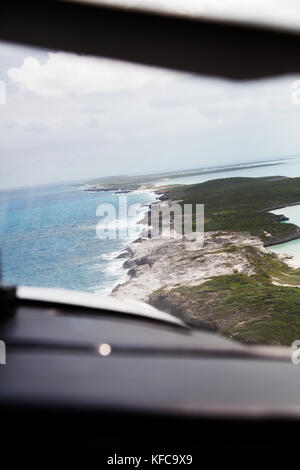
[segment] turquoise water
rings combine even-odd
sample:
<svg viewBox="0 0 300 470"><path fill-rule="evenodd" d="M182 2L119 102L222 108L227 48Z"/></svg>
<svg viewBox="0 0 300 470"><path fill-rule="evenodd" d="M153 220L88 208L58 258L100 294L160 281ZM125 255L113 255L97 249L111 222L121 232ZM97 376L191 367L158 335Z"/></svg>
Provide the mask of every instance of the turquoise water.
<svg viewBox="0 0 300 470"><path fill-rule="evenodd" d="M126 239L99 239L96 233L96 227L100 220L96 213L99 203L109 203L114 205L118 214L119 197L112 192L86 192L80 187L66 184L6 191L0 191L0 226L2 275L5 282L11 284L50 287L58 287L104 293L109 293L117 283L125 281L126 273L122 266L124 260L115 258L126 246L130 240ZM152 192L143 191L128 194L128 205L134 204L141 212L136 218L128 221L136 226L136 233L132 234L132 239L137 237L142 227L136 224L146 209L144 205L152 202L155 198Z"/></svg>
<svg viewBox="0 0 300 470"><path fill-rule="evenodd" d="M292 255L293 257L293 261L295 265L300 266L300 238L292 241L273 246L268 248L272 251L276 252L276 253ZM288 222L293 223L300 226L300 205L291 206L276 210L272 211L273 213L278 214L283 214L290 219Z"/></svg>

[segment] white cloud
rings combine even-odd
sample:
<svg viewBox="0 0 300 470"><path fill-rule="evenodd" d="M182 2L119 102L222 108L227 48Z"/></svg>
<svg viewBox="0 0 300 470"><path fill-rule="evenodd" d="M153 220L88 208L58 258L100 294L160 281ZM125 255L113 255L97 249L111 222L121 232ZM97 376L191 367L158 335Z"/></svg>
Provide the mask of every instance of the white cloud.
<svg viewBox="0 0 300 470"><path fill-rule="evenodd" d="M41 96L48 97L58 97L70 94L80 95L84 95L92 93L132 90L142 88L145 84L158 78L160 82L165 79L172 76L172 72L162 72L155 69L114 61L107 59L101 59L62 52L49 52L46 63L42 63L37 59L31 56L25 58L23 64L19 67L10 68L7 72L10 79L23 91L28 91Z"/></svg>
<svg viewBox="0 0 300 470"><path fill-rule="evenodd" d="M291 85L297 77L282 77L270 80L239 82L201 77L100 59L62 53L48 53L33 49L21 49L0 43L0 76L2 80L7 72L11 80L7 81L7 104L0 108L0 135L3 158L1 170L0 187L18 186L51 182L63 179L77 179L115 174L195 167L232 162L243 162L278 155L292 154L299 151L300 106L291 104Z"/></svg>

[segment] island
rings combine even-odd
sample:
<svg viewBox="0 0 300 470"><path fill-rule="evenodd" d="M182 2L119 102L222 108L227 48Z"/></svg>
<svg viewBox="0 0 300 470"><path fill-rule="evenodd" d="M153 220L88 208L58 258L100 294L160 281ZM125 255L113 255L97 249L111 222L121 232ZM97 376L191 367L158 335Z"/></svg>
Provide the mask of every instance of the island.
<svg viewBox="0 0 300 470"><path fill-rule="evenodd" d="M171 204L173 200L183 204L205 204L205 230L204 245L199 241L186 238L149 238L146 232L121 255L127 257L123 267L128 270L129 278L127 282L116 287L111 295L121 298L131 298L144 301L183 319L188 324L194 327L210 329L247 344L291 345L294 340L300 338L300 270L290 266L288 257L280 256L267 250L268 246L300 238L300 228L287 222L285 215L275 215L270 211L290 205L300 204L300 178L274 176L261 178L233 178L217 179L194 185L179 185L160 188L160 204Z"/></svg>

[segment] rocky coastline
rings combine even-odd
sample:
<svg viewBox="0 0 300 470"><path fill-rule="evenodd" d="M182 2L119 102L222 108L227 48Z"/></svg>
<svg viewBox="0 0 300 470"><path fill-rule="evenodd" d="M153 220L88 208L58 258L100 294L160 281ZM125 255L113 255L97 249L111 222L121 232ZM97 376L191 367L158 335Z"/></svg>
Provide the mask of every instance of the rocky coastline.
<svg viewBox="0 0 300 470"><path fill-rule="evenodd" d="M253 268L241 252L237 252L231 247L238 246L250 246L262 252L267 252L260 240L245 233L225 233L221 235L215 232L207 232L204 236L204 245L202 240L191 241L184 239L145 238L141 237L139 242L131 244L119 257L126 258L123 264L124 269L128 270L129 279L123 284L117 285L113 290L111 295L120 298L129 298L149 302L154 291L166 286L170 288L180 285L198 285L216 276L237 273L252 274Z"/></svg>
<svg viewBox="0 0 300 470"><path fill-rule="evenodd" d="M117 285L110 294L120 299L131 299L143 301L181 318L187 323L196 327L206 328L220 331L232 337L238 334L233 329L265 317L257 315L246 306L233 316L225 316L220 313L217 308L222 295L217 291L207 300L207 295L193 298L193 292L201 289L205 291L207 285L215 280L238 279L253 280L261 277L261 265L267 266L263 274L274 289L278 286L298 287L293 284L294 269L288 266L290 261L289 256L277 255L266 249L269 242L247 232L211 231L205 233L203 239L190 240L184 237L172 238L157 237L151 239L151 230L148 226L141 234L140 237L133 242L117 257L124 259L123 268L127 270L128 280L123 284ZM164 205L174 202L169 198L168 191L152 189L157 194L158 200L153 204ZM296 226L295 233L287 239L278 238L277 242L282 243L291 239L300 238L300 229ZM262 343L266 342L247 337L245 342ZM147 225L149 218L148 211L141 222ZM277 277L277 271L285 276L292 276L285 280ZM287 219L283 214L278 221ZM285 267L291 271L285 274ZM272 271L275 262L276 270ZM201 308L201 301L205 308ZM274 244L274 236L271 243Z"/></svg>

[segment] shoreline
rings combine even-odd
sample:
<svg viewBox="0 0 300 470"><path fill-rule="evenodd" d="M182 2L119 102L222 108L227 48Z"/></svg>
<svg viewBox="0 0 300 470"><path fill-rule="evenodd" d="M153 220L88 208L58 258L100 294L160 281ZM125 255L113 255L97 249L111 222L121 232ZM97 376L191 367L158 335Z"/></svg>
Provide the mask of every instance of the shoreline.
<svg viewBox="0 0 300 470"><path fill-rule="evenodd" d="M286 238L275 243L274 242L270 244L265 242L265 246L270 248L274 246L284 246L285 243L288 243L292 241L299 240L300 238L300 228L296 222L292 222L290 218L284 214L282 214L282 217L279 223L286 222L288 222L292 224L299 229L299 232ZM300 207L300 202L296 202L288 204L287 204L274 207L272 209L268 209L268 213L276 210L285 209L289 207L293 207L298 206ZM289 263L291 266L300 268L300 259L297 263L297 261L292 254L288 253L286 253L286 255L291 256L294 260L293 262ZM274 253L278 252L270 250ZM274 214L277 215L279 214Z"/></svg>
<svg viewBox="0 0 300 470"><path fill-rule="evenodd" d="M143 229L142 227L138 237L131 241L127 243L125 248L114 258L115 260L120 259L124 259L121 269L127 270L126 274L128 278L123 282L119 282L113 287L108 295L113 295L121 286L125 286L130 281L132 277L130 273L131 267L127 263L134 253L134 245L140 243L144 240L152 240L148 235L151 230L150 226L148 225L149 209L152 204L161 204L162 200L160 198L165 196L165 192L157 189L155 187L145 188L142 186L134 191L143 191L153 193L155 197L154 201L146 205L146 209L143 215L139 221L137 221L137 225L144 225ZM143 236L147 230L147 236ZM172 201L168 198L163 200Z"/></svg>
<svg viewBox="0 0 300 470"><path fill-rule="evenodd" d="M295 269L300 269L300 243L297 245L290 242L296 242L300 239L300 235L298 236L290 237L289 239L279 243L274 243L268 247L271 252L276 254L279 258L282 257L287 257L287 264L291 267ZM290 220L294 217L289 216L284 219L288 221L294 225L298 226L297 224L297 220L294 222ZM282 209L294 206L300 206L300 204L291 204L279 208ZM298 249L297 248L298 245Z"/></svg>
<svg viewBox="0 0 300 470"><path fill-rule="evenodd" d="M264 244L265 247L268 247L280 245L299 239L300 239L300 227L298 227L299 229L299 234L296 235L292 235L280 241L273 243L275 242L270 243L266 242ZM295 223L294 225L296 225Z"/></svg>
<svg viewBox="0 0 300 470"><path fill-rule="evenodd" d="M253 237L248 233L227 232L217 237L217 232L205 232L204 241L200 240L190 241L190 240L158 238L149 239L145 238L141 242L131 246L123 267L128 270L129 279L125 283L115 286L111 295L121 298L128 298L150 302L152 293L164 287L168 290L180 285L180 287L198 285L218 276L235 274L246 274L250 275L255 271L244 255L240 253L238 249L253 248L263 253L268 253L260 239Z"/></svg>
<svg viewBox="0 0 300 470"><path fill-rule="evenodd" d="M279 189L266 182L266 189L258 179L243 185L237 202L232 198L236 193L236 182L224 180L208 182L203 186L188 189L186 185L172 185L139 187L138 190L151 192L152 202L146 204L138 221L140 228L138 237L128 242L121 253L116 257L121 263L127 280L116 283L109 294L121 301L127 299L144 302L182 319L186 324L215 331L247 344L289 344L293 328L293 314L299 303L300 271L296 256L298 246L296 242L294 257L285 249L286 243L300 239L300 232L298 216L299 201L275 205L273 201L295 201L300 190L293 180L280 184ZM200 197L207 205L205 232L195 239L167 232L170 224L169 217L163 221L162 235L157 234L154 216L150 219L149 214L152 204L164 207L176 201L196 204ZM251 205L248 201L249 188L258 188L256 198ZM283 247L281 254L271 249L279 245ZM226 209L233 214L226 219L222 212ZM297 223L281 224L292 219ZM284 335L281 326L285 324Z"/></svg>
<svg viewBox="0 0 300 470"><path fill-rule="evenodd" d="M132 250L131 250L130 246L138 241L145 229L141 227L141 229L138 237L126 242L124 248L120 250L118 254L111 259L111 261L115 261L128 258ZM110 288L109 292L103 295L111 295L116 288L120 285L126 284L130 278L128 278L128 269L126 273L122 270L125 270L124 265L124 261L119 268L122 272L122 274L126 277L124 282L120 282L120 279L119 279L113 287ZM136 221L136 225L147 225L143 223L143 222L147 216L149 209L148 209L152 203L143 204L142 207L144 206L145 210L141 218ZM142 192L153 193L153 198L156 194L156 191L151 188L145 188L139 187L141 188L134 189L126 192L134 193L135 192ZM155 198L153 203L157 202L157 197ZM120 274L119 278L124 277ZM109 191L115 191L114 189ZM120 194L122 193L117 193ZM148 218L147 221L148 223Z"/></svg>
<svg viewBox="0 0 300 470"><path fill-rule="evenodd" d="M294 225L299 228L299 233L288 237L283 240L279 241L275 243L273 242L269 244L269 243L265 242L264 246L268 247L280 245L295 240L300 239L300 228L296 223L290 222L288 222ZM286 204L272 207L270 210L268 207L267 212L273 212L273 211L287 208L289 207L300 206L300 201L294 203ZM284 222L290 221L290 218L282 214L282 217L280 221L279 219L279 223Z"/></svg>
<svg viewBox="0 0 300 470"><path fill-rule="evenodd" d="M149 227L143 230L142 229L138 238L128 243L126 249L117 257L124 258L123 269L126 269L128 278L124 283L118 283L111 291L110 295L114 295L124 287L122 286L128 286L131 280L136 276L136 272L134 268L134 263L130 262L133 260L137 250L134 249L134 245L137 244L143 243L147 240L150 241L149 245L151 245L151 238L148 236L142 237L146 230L148 231L152 229L148 225L149 210L148 209L138 223ZM289 237L275 243L269 244L257 237L253 237L248 232L244 235L250 239L256 240L253 246L257 246L257 243L261 243L262 247L266 252L275 254L277 258L285 263L289 266L295 269L300 268L300 258L298 263L294 256L287 253L283 253L281 254L271 250L269 247L280 245L284 245L284 244L294 240L300 239L300 227L297 235ZM164 204L169 203L173 200L166 195L168 192L166 186L163 191L152 187L147 189L157 195L156 200L147 206L149 207L153 204ZM280 209L287 207L300 205L300 202L273 207L267 211L270 211ZM224 236L241 235L237 232L232 232L224 231ZM212 232L212 236L213 236L221 231ZM283 215L285 220L289 220L289 218ZM204 232L204 237L208 232ZM140 262L143 263L145 259Z"/></svg>
<svg viewBox="0 0 300 470"><path fill-rule="evenodd" d="M287 313L292 315L299 302L300 273L288 267L287 258L270 252L258 237L254 237L246 232L206 232L204 246L202 242L178 239L166 239L160 238L146 239L130 247L125 265L130 277L124 284L120 284L113 289L111 295L121 300L129 299L144 302L179 318L192 327L216 331L238 341L250 344L288 344L290 331L285 338L280 339L281 330L277 331L277 320L282 322ZM292 313L285 311L286 302L292 302ZM290 328L291 316L286 318L286 328ZM275 328L274 334L269 338L270 328Z"/></svg>
<svg viewBox="0 0 300 470"><path fill-rule="evenodd" d="M271 208L264 209L265 211L270 212L288 207L297 206L295 205L300 205L300 201L298 202L292 203L276 206L275 206Z"/></svg>

